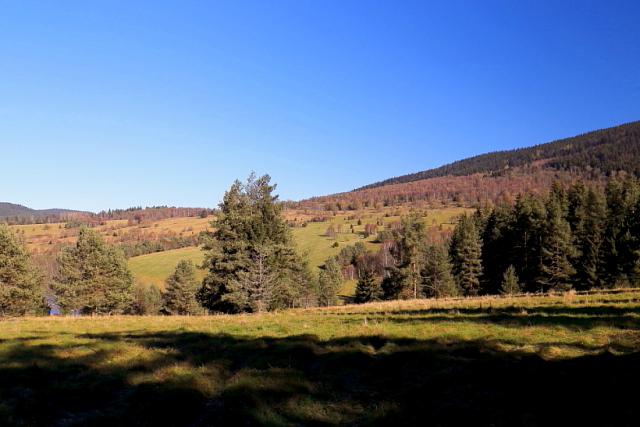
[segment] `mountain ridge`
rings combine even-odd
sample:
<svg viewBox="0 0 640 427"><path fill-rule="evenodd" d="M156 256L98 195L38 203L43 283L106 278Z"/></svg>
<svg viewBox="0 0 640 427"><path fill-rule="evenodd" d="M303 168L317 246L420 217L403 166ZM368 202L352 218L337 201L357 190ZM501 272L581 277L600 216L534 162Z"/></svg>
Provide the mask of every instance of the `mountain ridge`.
<svg viewBox="0 0 640 427"><path fill-rule="evenodd" d="M536 162L539 166L556 170L564 170L575 167L598 169L603 173L607 174L617 170L623 170L640 176L640 121L634 121L611 127L592 131L574 136L526 147L490 152L462 159L434 168L387 179L356 188L352 191L366 190L389 185L400 184L447 176L465 176L477 173L486 174L516 167L521 167Z"/></svg>

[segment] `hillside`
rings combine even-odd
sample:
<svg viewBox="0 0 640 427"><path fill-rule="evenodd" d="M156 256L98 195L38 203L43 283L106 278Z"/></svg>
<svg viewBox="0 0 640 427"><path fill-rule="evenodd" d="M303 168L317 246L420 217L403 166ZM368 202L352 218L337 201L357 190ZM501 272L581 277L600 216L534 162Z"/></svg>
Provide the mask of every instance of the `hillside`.
<svg viewBox="0 0 640 427"><path fill-rule="evenodd" d="M605 174L620 170L640 175L640 120L630 123L586 133L581 135L523 148L488 153L457 161L437 168L392 178L358 188L353 191L369 189L389 185L413 182L426 179L448 176L460 176L493 173L513 168L536 164L541 168L554 171L568 170L576 168L597 170Z"/></svg>
<svg viewBox="0 0 640 427"><path fill-rule="evenodd" d="M0 202L0 219L5 219L17 218L21 219L36 218L43 218L57 216L67 213L78 213L80 212L66 209L53 209L37 210L26 207L22 205L5 202Z"/></svg>
<svg viewBox="0 0 640 427"><path fill-rule="evenodd" d="M294 207L306 209L335 211L348 210L358 210L360 206L375 207L407 204L434 209L450 206L474 207L490 203L496 204L511 203L517 194L530 192L537 193L546 191L554 180L566 186L579 179L588 185L602 188L610 175L630 173L640 176L640 120L610 128L595 131L572 137L524 148L488 153L457 161L437 168L388 179L347 192L312 198L298 202Z"/></svg>

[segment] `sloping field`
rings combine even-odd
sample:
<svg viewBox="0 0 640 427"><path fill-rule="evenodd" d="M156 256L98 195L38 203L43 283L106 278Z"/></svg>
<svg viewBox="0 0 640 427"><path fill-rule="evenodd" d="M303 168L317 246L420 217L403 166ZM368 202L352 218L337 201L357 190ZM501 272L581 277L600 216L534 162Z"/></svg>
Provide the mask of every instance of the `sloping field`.
<svg viewBox="0 0 640 427"><path fill-rule="evenodd" d="M197 266L201 265L203 260L203 253L200 247L188 247L184 248L166 251L135 257L128 260L129 267L134 275L134 279L140 283L149 284L154 284L161 288L163 287L165 279L174 272L176 265L183 259L190 260ZM197 269L196 276L200 281L207 272Z"/></svg>
<svg viewBox="0 0 640 427"><path fill-rule="evenodd" d="M295 310L257 315L183 317L27 318L4 319L0 323L0 425L161 425L184 426L227 425L475 425L484 426L541 425L635 425L640 414L635 391L640 377L640 293L632 290L597 294L457 300L390 302L323 309Z"/></svg>

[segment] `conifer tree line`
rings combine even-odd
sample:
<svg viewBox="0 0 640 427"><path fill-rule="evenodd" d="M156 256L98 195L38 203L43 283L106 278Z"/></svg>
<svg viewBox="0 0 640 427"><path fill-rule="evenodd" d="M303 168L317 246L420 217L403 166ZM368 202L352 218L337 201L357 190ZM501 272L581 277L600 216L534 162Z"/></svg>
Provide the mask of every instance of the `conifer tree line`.
<svg viewBox="0 0 640 427"><path fill-rule="evenodd" d="M612 178L608 181L603 191L578 181L566 188L554 181L548 193L542 195L519 194L513 204L478 210L472 215L463 214L459 217L450 239L444 242L429 242L424 231L424 221L416 215L403 218L400 238L388 247L395 261L393 265L386 268L377 284L372 286L370 277L363 276L357 285L355 302L364 302L380 299L400 299L488 294L511 294L523 292L538 292L599 289L640 286L640 188L636 178L629 173L622 183Z"/></svg>

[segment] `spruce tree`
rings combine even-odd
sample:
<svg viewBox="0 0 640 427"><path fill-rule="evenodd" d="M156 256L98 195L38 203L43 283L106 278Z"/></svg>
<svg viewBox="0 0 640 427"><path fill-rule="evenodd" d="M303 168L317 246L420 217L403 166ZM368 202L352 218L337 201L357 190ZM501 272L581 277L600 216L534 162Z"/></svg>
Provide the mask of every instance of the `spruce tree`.
<svg viewBox="0 0 640 427"><path fill-rule="evenodd" d="M364 303L379 300L380 292L379 282L376 279L372 268L365 268L361 270L355 291L354 300L355 303Z"/></svg>
<svg viewBox="0 0 640 427"><path fill-rule="evenodd" d="M514 216L511 230L513 243L513 249L510 258L515 268L520 274L520 279L523 283L525 290L532 291L540 290L538 280L541 273L541 254L542 242L545 226L547 219L547 213L544 205L539 197L528 194L526 195L518 195L514 209Z"/></svg>
<svg viewBox="0 0 640 427"><path fill-rule="evenodd" d="M458 296L461 292L452 275L452 268L446 245L441 243L431 243L426 247L425 256L425 261L421 272L423 292L425 296L430 297L440 298Z"/></svg>
<svg viewBox="0 0 640 427"><path fill-rule="evenodd" d="M336 296L341 286L344 282L344 280L337 261L336 261L335 257L330 257L324 264L318 275L318 304L321 306L328 306L336 304Z"/></svg>
<svg viewBox="0 0 640 427"><path fill-rule="evenodd" d="M60 306L62 313L93 314L113 314L122 313L131 307L133 300L133 277L127 266L124 256L115 246L106 244L98 233L85 226L81 226L78 231L77 242L73 245L64 246L56 257L59 268L59 274L51 284L55 297L55 303Z"/></svg>
<svg viewBox="0 0 640 427"><path fill-rule="evenodd" d="M585 200L583 218L581 227L576 227L576 247L579 251L578 258L575 263L576 273L573 281L575 289L591 289L600 285L601 264L599 258L600 248L603 241L603 229L605 217L605 205L604 198L601 192L591 187L587 191Z"/></svg>
<svg viewBox="0 0 640 427"><path fill-rule="evenodd" d="M571 286L571 276L576 272L570 261L577 255L573 245L571 232L569 224L563 216L563 210L561 206L561 201L551 196L547 204L547 222L541 248L541 263L540 274L538 277L538 283L542 291L552 290L557 291L568 290Z"/></svg>
<svg viewBox="0 0 640 427"><path fill-rule="evenodd" d="M165 292L163 295L164 309L168 314L183 315L189 315L201 313L201 309L195 298L196 293L199 288L199 283L195 275L195 268L191 260L181 260L177 265L174 272L165 280Z"/></svg>
<svg viewBox="0 0 640 427"><path fill-rule="evenodd" d="M43 307L43 296L42 287L43 281L41 272L32 265L29 254L19 242L5 223L0 223L0 316L15 316L35 313L37 309Z"/></svg>
<svg viewBox="0 0 640 427"><path fill-rule="evenodd" d="M414 214L402 217L402 235L399 246L400 250L398 264L389 270L389 275L383 280L383 287L385 299L406 299L422 297L423 295L421 284L420 270L422 269L424 257L423 257L426 240L426 229L420 215Z"/></svg>
<svg viewBox="0 0 640 427"><path fill-rule="evenodd" d="M510 265L503 274L503 279L501 285L500 293L503 295L513 295L518 294L522 291L522 287L516 274L516 271L513 265Z"/></svg>
<svg viewBox="0 0 640 427"><path fill-rule="evenodd" d="M290 229L281 215L282 205L277 202L277 196L272 194L276 186L270 184L270 177L266 175L257 178L252 173L244 185L237 180L225 194L216 219L211 224L217 230L204 240L203 248L206 252L204 265L209 271L197 295L198 302L211 311L228 313L260 311L302 305L307 301L311 278L307 264L297 253Z"/></svg>
<svg viewBox="0 0 640 427"><path fill-rule="evenodd" d="M482 251L481 260L483 268L483 274L481 277L481 285L484 293L491 294L495 294L499 293L499 289L503 274L507 267L513 263L514 244L516 240L514 239L513 232L514 215L511 207L505 205L494 208L487 217L482 235Z"/></svg>
<svg viewBox="0 0 640 427"><path fill-rule="evenodd" d="M624 247L623 236L626 235L624 226L627 213L627 203L623 187L619 182L612 178L610 178L605 187L606 211L603 234L603 239L600 249L599 261L602 267L600 270L600 282L603 287L609 288L623 286L627 284L627 279L624 275L622 259L624 258Z"/></svg>
<svg viewBox="0 0 640 427"><path fill-rule="evenodd" d="M458 283L465 295L478 295L480 288L480 283L479 279L482 273L481 256L481 241L473 218L465 214L459 216L459 220L452 234L449 251L451 258L453 274Z"/></svg>

